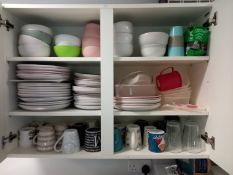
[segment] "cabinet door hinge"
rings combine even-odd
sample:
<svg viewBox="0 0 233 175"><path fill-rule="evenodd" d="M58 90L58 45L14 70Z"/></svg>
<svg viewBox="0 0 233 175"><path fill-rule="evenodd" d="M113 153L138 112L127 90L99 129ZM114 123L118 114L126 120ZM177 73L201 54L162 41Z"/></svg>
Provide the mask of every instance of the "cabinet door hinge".
<svg viewBox="0 0 233 175"><path fill-rule="evenodd" d="M17 134L13 134L11 131L7 137L6 136L2 136L1 145L2 143L2 149L4 149L6 144L9 143L10 143L15 139L17 138Z"/></svg>
<svg viewBox="0 0 233 175"><path fill-rule="evenodd" d="M216 26L217 24L218 14L217 16L218 13L216 12L218 11L214 12L214 16L213 17L208 19L204 24L205 27L209 27L213 25Z"/></svg>
<svg viewBox="0 0 233 175"><path fill-rule="evenodd" d="M207 132L204 133L206 134L202 134L201 137L206 143L211 145L212 149L215 150L215 137L212 136L210 139Z"/></svg>
<svg viewBox="0 0 233 175"><path fill-rule="evenodd" d="M8 32L9 30L14 28L14 25L10 23L7 19L5 20L4 18L3 20L0 14L0 27L4 26L4 28L5 26Z"/></svg>

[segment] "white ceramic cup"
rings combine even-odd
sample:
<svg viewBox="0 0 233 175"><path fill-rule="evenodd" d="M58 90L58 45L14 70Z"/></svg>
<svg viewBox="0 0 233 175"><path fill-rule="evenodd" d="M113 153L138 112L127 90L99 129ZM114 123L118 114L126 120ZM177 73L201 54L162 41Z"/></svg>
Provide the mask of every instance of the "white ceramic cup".
<svg viewBox="0 0 233 175"><path fill-rule="evenodd" d="M78 133L76 129L66 129L63 134L56 142L54 146L54 151L57 152L62 152L67 154L76 153L74 152L79 152L80 150L80 141ZM57 149L57 147L58 143L62 140L62 145L60 149Z"/></svg>
<svg viewBox="0 0 233 175"><path fill-rule="evenodd" d="M21 129L20 130L20 137L19 146L23 148L27 148L32 147L33 143L32 141L35 134L35 128L33 127L25 127Z"/></svg>
<svg viewBox="0 0 233 175"><path fill-rule="evenodd" d="M130 125L127 125L126 143L127 146L129 146L129 148L134 150L136 151L140 151L142 148L142 141L141 137L140 126L138 125L132 124L128 124Z"/></svg>

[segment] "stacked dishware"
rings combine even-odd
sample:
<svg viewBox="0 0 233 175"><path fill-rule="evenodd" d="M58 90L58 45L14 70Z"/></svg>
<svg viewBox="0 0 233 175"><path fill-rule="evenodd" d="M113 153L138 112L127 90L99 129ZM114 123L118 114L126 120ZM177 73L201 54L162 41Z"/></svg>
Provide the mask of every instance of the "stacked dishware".
<svg viewBox="0 0 233 175"><path fill-rule="evenodd" d="M114 56L118 57L131 56L133 52L133 25L131 22L127 21L121 21L114 24Z"/></svg>
<svg viewBox="0 0 233 175"><path fill-rule="evenodd" d="M101 151L101 133L100 128L89 128L85 130L85 143L84 147L85 151L90 152L97 152Z"/></svg>
<svg viewBox="0 0 233 175"><path fill-rule="evenodd" d="M95 23L90 23L86 24L83 38L82 43L82 53L84 57L99 57L100 55L100 25Z"/></svg>
<svg viewBox="0 0 233 175"><path fill-rule="evenodd" d="M27 24L22 27L21 30L19 37L18 44L18 49L20 56L27 57L48 57L50 54L50 47L52 40L52 30L46 26L34 24Z"/></svg>
<svg viewBox="0 0 233 175"><path fill-rule="evenodd" d="M116 97L114 98L115 108L120 110L131 111L142 111L153 110L159 108L161 104L161 100L160 96L140 96L136 97L137 96L133 97Z"/></svg>
<svg viewBox="0 0 233 175"><path fill-rule="evenodd" d="M29 64L17 64L17 77L23 79L17 85L17 94L19 99L18 106L23 109L28 110L39 111L56 110L65 108L69 106L72 100L71 93L71 83L59 83L69 79L69 75L70 71L69 68L60 66L49 65Z"/></svg>
<svg viewBox="0 0 233 175"><path fill-rule="evenodd" d="M36 145L37 150L43 152L52 151L56 140L55 139L55 132L53 127L47 126L43 126L38 128L38 134L34 136L33 140L33 144Z"/></svg>
<svg viewBox="0 0 233 175"><path fill-rule="evenodd" d="M28 80L40 80L55 81L59 82L68 80L70 76L70 69L67 67L51 65L33 64L18 64L17 67L16 76L21 79Z"/></svg>
<svg viewBox="0 0 233 175"><path fill-rule="evenodd" d="M55 54L59 57L78 57L80 55L81 51L80 44L81 46L81 40L77 37L72 35L66 34L58 34L60 35L56 35L54 39L55 44L54 49Z"/></svg>
<svg viewBox="0 0 233 175"><path fill-rule="evenodd" d="M165 55L168 42L169 37L167 33L161 32L149 32L147 33L141 34L139 37L139 42L141 50L141 52L142 56L147 57L156 57L163 56Z"/></svg>
<svg viewBox="0 0 233 175"><path fill-rule="evenodd" d="M74 104L76 108L83 109L92 110L96 110L101 108L100 91L100 75L89 74L75 73L75 85L77 86L73 86L74 96Z"/></svg>

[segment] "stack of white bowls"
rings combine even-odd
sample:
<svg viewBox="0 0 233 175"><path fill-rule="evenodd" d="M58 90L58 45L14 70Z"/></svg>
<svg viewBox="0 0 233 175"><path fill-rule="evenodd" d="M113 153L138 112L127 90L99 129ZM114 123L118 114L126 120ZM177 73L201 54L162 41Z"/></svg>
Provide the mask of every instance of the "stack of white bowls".
<svg viewBox="0 0 233 175"><path fill-rule="evenodd" d="M140 35L139 38L139 43L141 48L141 52L142 56L147 57L158 57L163 56L165 55L168 42L169 36L167 33L161 32L148 32L150 33L145 33Z"/></svg>
<svg viewBox="0 0 233 175"><path fill-rule="evenodd" d="M131 56L133 52L133 26L131 22L127 21L121 21L114 24L114 56L117 57L122 57Z"/></svg>
<svg viewBox="0 0 233 175"><path fill-rule="evenodd" d="M25 25L21 28L21 32L19 38L18 44L18 48L20 56L27 57L48 57L50 54L50 47L52 40L52 30L49 28L45 26L36 24L26 24L28 25Z"/></svg>

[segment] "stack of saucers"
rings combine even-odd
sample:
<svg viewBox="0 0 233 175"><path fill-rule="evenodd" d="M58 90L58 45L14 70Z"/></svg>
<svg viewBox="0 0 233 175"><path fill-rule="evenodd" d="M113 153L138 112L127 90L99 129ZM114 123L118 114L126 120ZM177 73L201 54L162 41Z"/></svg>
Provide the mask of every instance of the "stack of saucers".
<svg viewBox="0 0 233 175"><path fill-rule="evenodd" d="M20 101L19 100L18 106L23 109L27 110L36 111L43 111L54 110L63 109L69 106L70 106L72 100L71 93L71 87L70 83L37 83L39 82L33 83L34 82L28 83L29 82L25 83L18 83L17 86L18 93L17 94Z"/></svg>
<svg viewBox="0 0 233 175"><path fill-rule="evenodd" d="M144 111L153 110L160 107L161 103L161 99L160 96L139 96L137 97L115 97L115 108L120 110L131 111Z"/></svg>
<svg viewBox="0 0 233 175"><path fill-rule="evenodd" d="M21 32L19 38L18 44L18 48L20 56L29 57L48 57L50 54L50 47L52 39L52 30L46 26L34 24L26 24L28 25L24 25L21 29Z"/></svg>
<svg viewBox="0 0 233 175"><path fill-rule="evenodd" d="M100 75L88 74L75 73L75 85L77 86L73 86L74 96L74 100L75 100L74 104L76 108L90 110L97 110L101 108L100 91Z"/></svg>
<svg viewBox="0 0 233 175"><path fill-rule="evenodd" d="M17 67L17 74L16 74L18 78L26 80L47 80L60 81L64 81L68 80L70 75L70 71L69 68L60 66L50 65L32 64L18 64Z"/></svg>

